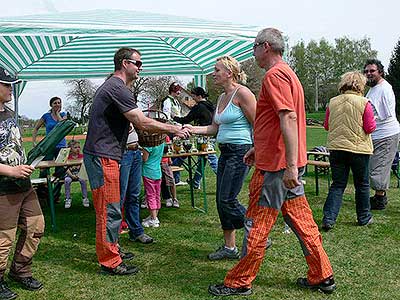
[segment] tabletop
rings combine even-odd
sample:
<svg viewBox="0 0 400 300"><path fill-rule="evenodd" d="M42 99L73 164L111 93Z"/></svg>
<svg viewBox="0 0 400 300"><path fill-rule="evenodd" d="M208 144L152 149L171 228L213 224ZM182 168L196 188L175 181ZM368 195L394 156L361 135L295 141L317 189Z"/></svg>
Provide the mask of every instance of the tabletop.
<svg viewBox="0 0 400 300"><path fill-rule="evenodd" d="M64 163L57 163L53 160L46 161L42 161L37 164L36 168L42 169L54 167L62 167L69 166L80 165L83 163L83 159L79 159L75 160L68 160Z"/></svg>
<svg viewBox="0 0 400 300"><path fill-rule="evenodd" d="M171 155L166 155L168 154L163 155L163 157L172 158L181 157L198 156L203 156L211 154L216 154L216 151L201 151L197 152L191 152L179 153L175 153Z"/></svg>

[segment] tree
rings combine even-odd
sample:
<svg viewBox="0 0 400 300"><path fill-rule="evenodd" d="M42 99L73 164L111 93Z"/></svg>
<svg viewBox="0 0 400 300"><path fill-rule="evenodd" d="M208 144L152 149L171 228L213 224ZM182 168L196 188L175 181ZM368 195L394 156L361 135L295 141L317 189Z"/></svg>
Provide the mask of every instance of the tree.
<svg viewBox="0 0 400 300"><path fill-rule="evenodd" d="M241 63L241 69L246 73L247 77L246 83L244 85L248 87L257 97L259 93L264 75L265 75L265 70L259 67L256 62L254 58L251 58ZM207 88L209 95L209 100L214 103L216 103L220 94L223 93L223 88L215 84L211 74L206 76Z"/></svg>
<svg viewBox="0 0 400 300"><path fill-rule="evenodd" d="M334 80L332 71L333 65L334 48L324 39L322 39L318 42L311 40L307 46L303 41L302 41L293 47L289 55L289 62L293 68L303 85L307 110L312 111L317 105L317 103L321 103L321 99L326 98L330 85L328 83ZM318 88L324 86L324 92L320 91L315 88L316 84ZM318 99L316 99L316 94L318 94Z"/></svg>
<svg viewBox="0 0 400 300"><path fill-rule="evenodd" d="M73 79L71 80L66 80L65 84L70 87L69 91L67 93L67 98L72 99L72 103L68 106L68 110L72 117L76 119L83 124L87 122L88 118L89 111L97 86L93 84L90 80L86 79Z"/></svg>
<svg viewBox="0 0 400 300"><path fill-rule="evenodd" d="M139 77L139 78L135 80L131 89L135 101L138 101L139 99L139 95L144 91L146 87L146 83L148 82L150 78L148 77Z"/></svg>
<svg viewBox="0 0 400 300"><path fill-rule="evenodd" d="M360 40L352 40L346 37L335 39L334 67L335 74L335 78L339 78L343 74L346 72L358 70L362 70L364 64L367 59L373 58L377 58L377 51L371 49L371 43L369 38L364 38Z"/></svg>
<svg viewBox="0 0 400 300"><path fill-rule="evenodd" d="M361 70L366 59L376 57L377 52L371 49L371 44L369 38L365 38L358 40L353 40L346 37L336 38L333 45L323 38L318 42L312 40L306 45L303 40L291 48L289 55L289 62L299 78L303 86L304 90L307 111L313 111L318 106L325 109L329 99L337 94L337 85L341 75L348 71Z"/></svg>
<svg viewBox="0 0 400 300"><path fill-rule="evenodd" d="M139 102L143 103L146 107L150 107L154 105L154 103L156 107L161 107L161 103L164 98L168 95L168 91L169 87L173 82L178 82L180 85L181 83L176 76L159 76L153 77L139 78L137 81L142 79L143 81L141 93L139 99L138 97Z"/></svg>
<svg viewBox="0 0 400 300"><path fill-rule="evenodd" d="M212 74L210 74L206 76L206 82L207 90L209 95L208 99L213 103L216 104L219 96L223 91L222 87L216 85L212 76Z"/></svg>
<svg viewBox="0 0 400 300"><path fill-rule="evenodd" d="M245 85L258 97L261 87L262 82L265 74L265 70L259 67L256 62L254 57L245 61L241 63L241 67L247 76L247 80Z"/></svg>
<svg viewBox="0 0 400 300"><path fill-rule="evenodd" d="M387 81L391 84L396 98L396 105L397 115L400 115L400 40L399 40L392 53L391 58L389 63L388 72L386 77Z"/></svg>

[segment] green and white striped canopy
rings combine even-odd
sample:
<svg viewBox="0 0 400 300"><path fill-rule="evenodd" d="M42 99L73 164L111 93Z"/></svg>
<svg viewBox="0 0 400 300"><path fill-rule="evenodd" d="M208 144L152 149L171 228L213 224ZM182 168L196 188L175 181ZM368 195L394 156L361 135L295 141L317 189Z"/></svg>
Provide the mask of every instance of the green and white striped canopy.
<svg viewBox="0 0 400 300"><path fill-rule="evenodd" d="M95 10L93 11L59 13L7 18L0 18L0 64L24 81L104 77L113 71L113 55L117 49L124 46L136 48L142 53L143 67L141 74L145 76L168 75L196 75L201 76L212 72L216 57L229 54L242 62L252 56L252 43L260 28L253 26L241 25L190 18L133 11L107 10Z"/></svg>

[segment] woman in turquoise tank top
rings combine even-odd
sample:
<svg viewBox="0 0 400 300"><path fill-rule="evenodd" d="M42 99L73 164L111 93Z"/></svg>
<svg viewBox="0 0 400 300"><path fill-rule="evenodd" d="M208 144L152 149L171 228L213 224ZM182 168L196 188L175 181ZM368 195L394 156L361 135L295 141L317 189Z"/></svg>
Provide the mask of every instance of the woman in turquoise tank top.
<svg viewBox="0 0 400 300"><path fill-rule="evenodd" d="M232 57L228 56L224 56L217 59L212 76L216 84L223 87L224 93L220 95L212 124L207 126L198 126L184 125L190 128L192 133L196 134L211 135L217 135L217 140L221 154L218 160L216 202L225 242L223 246L208 255L209 260L231 259L235 259L239 258L239 252L236 246L235 231L244 227L244 217L246 210L237 198L243 184L245 178L248 172L248 166L244 164L243 157L247 151L251 148L253 143L252 134L252 127L254 122L256 109L256 99L253 93L246 87L238 83L245 81L246 76L240 68L238 61Z"/></svg>

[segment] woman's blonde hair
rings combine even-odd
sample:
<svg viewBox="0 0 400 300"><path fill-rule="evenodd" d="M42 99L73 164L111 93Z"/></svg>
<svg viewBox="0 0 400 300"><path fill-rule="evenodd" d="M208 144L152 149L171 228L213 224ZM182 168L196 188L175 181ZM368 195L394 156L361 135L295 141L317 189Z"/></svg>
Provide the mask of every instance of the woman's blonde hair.
<svg viewBox="0 0 400 300"><path fill-rule="evenodd" d="M221 62L227 70L231 72L233 77L234 81L237 82L245 84L246 82L247 76L244 71L241 70L241 67L239 62L234 58L230 56L224 56L217 58L217 62Z"/></svg>
<svg viewBox="0 0 400 300"><path fill-rule="evenodd" d="M364 93L364 91L367 79L366 78L363 74L357 71L353 71L343 74L341 77L340 83L338 85L338 89L340 93L343 93L349 90L352 91L362 94Z"/></svg>

